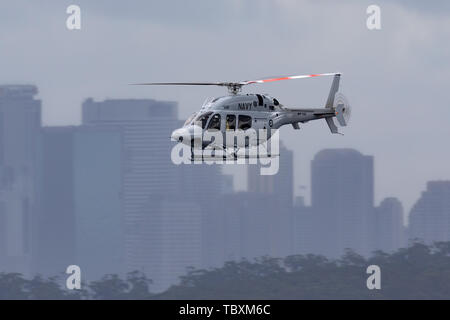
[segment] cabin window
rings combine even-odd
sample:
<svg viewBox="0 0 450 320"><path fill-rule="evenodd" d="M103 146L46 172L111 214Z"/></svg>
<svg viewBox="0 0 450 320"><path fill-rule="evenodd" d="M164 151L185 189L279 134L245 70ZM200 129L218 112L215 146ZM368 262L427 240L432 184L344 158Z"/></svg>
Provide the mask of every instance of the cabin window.
<svg viewBox="0 0 450 320"><path fill-rule="evenodd" d="M236 128L236 116L231 114L230 114L226 116L226 130L235 130Z"/></svg>
<svg viewBox="0 0 450 320"><path fill-rule="evenodd" d="M257 94L256 95L258 99L258 105L261 106L263 105L263 99L261 95Z"/></svg>
<svg viewBox="0 0 450 320"><path fill-rule="evenodd" d="M250 116L244 115L239 115L239 129L242 130L246 130L250 128L251 128L252 118Z"/></svg>
<svg viewBox="0 0 450 320"><path fill-rule="evenodd" d="M220 114L214 114L211 119L208 126L208 129L211 129L220 130L220 123L221 119Z"/></svg>

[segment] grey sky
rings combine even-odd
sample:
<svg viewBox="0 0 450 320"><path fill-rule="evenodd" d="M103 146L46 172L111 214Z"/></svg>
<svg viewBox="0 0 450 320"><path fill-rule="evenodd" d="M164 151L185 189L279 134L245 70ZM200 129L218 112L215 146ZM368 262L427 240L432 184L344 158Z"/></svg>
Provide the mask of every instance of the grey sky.
<svg viewBox="0 0 450 320"><path fill-rule="evenodd" d="M427 181L433 179L450 179L450 150L446 139L449 135L450 108L448 94L450 19L449 1L433 1L431 6L419 1L270 1L266 0L240 1L115 1L18 1L0 2L0 83L34 83L39 86L43 107L45 124L75 124L80 122L80 104L87 96L98 100L106 98L153 98L179 101L182 118L198 109L205 97L226 94L222 88L164 88L130 87L127 83L146 81L198 81L241 80L270 75L343 71L342 89L353 106L352 124L344 130L346 136L331 136L324 122L309 123L298 132L285 127L280 134L287 147L295 151L296 186L309 184L310 161L318 150L328 147L352 147L375 156L377 204L384 196L398 196L407 209L417 200ZM325 78L276 83L246 88L246 92L269 92L287 106L323 106L332 80ZM66 9L69 4L78 4L82 11L82 31L70 31L65 28ZM369 31L366 27L366 9L369 4L380 4L382 12L382 31Z"/></svg>

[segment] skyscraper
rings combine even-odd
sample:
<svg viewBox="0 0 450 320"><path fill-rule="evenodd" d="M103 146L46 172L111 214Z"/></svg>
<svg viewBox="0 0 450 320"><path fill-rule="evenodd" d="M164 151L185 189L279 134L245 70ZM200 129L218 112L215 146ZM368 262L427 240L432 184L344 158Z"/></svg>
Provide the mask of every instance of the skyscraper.
<svg viewBox="0 0 450 320"><path fill-rule="evenodd" d="M74 174L73 184L75 212L75 248L76 258L75 262L83 271L84 279L98 279L106 274L123 274L125 265L124 256L123 199L122 184L123 178L122 129L114 126L109 127L81 126L76 129L73 142L74 149L73 170Z"/></svg>
<svg viewBox="0 0 450 320"><path fill-rule="evenodd" d="M312 209L314 214L317 249L318 253L331 257L341 256L347 248L352 249L361 254L367 254L369 250L368 220L373 208L374 178L373 167L373 157L363 155L354 149L328 149L318 152L312 162Z"/></svg>
<svg viewBox="0 0 450 320"><path fill-rule="evenodd" d="M400 201L396 198L386 198L381 202L379 206L375 208L370 227L373 235L373 243L372 250L381 250L385 252L392 252L404 246L405 244L405 227L403 221L403 207Z"/></svg>
<svg viewBox="0 0 450 320"><path fill-rule="evenodd" d="M285 147L280 140L280 156L276 159L280 161L278 174L272 175L261 175L260 170L260 165L251 164L247 166L248 188L249 193L250 192L270 195L274 195L280 201L280 205L284 207L292 207L293 203L293 183L294 185L293 176L294 178L293 169L293 152Z"/></svg>
<svg viewBox="0 0 450 320"><path fill-rule="evenodd" d="M179 276L185 275L189 267L200 268L202 264L202 241L203 237L202 220L202 211L200 205L182 198L174 200L171 195L154 194L148 197L148 202L143 206L140 224L136 235L142 239L141 245L136 248L137 253L134 263L136 269L145 273L153 282L151 291L158 292L162 291L179 282Z"/></svg>
<svg viewBox="0 0 450 320"><path fill-rule="evenodd" d="M31 226L36 207L35 186L36 142L41 123L41 101L34 98L37 93L37 87L30 85L5 85L0 87L0 223L0 239L2 243L0 247L0 266L1 270L7 270L29 274L31 270L32 240Z"/></svg>
<svg viewBox="0 0 450 320"><path fill-rule="evenodd" d="M205 211L204 244L204 250L205 266L210 267L222 266L224 262L258 258L265 256L276 257L284 257L292 253L292 218L291 211L287 211L280 207L275 195L250 192L239 192L225 195L208 205L210 209Z"/></svg>
<svg viewBox="0 0 450 320"><path fill-rule="evenodd" d="M273 175L261 175L260 169L260 165L249 164L247 167L248 187L249 192L247 197L256 199L252 210L256 210L264 222L269 224L271 232L267 234L269 243L271 249L266 253L279 257L287 256L293 252L292 234L293 230L293 188L294 183L293 179L294 175L293 170L293 152L285 147L280 140L280 156L275 160L279 161L279 169L277 173ZM271 205L266 205L269 200Z"/></svg>
<svg viewBox="0 0 450 320"><path fill-rule="evenodd" d="M180 195L178 173L170 158L171 150L170 136L173 129L179 125L176 103L152 100L107 100L100 102L96 102L88 98L82 105L82 120L84 125L107 126L113 125L121 127L123 132L122 147L124 153L123 166L123 198L125 237L126 270L141 270L142 252L141 248L143 239L138 231L142 220L143 208L151 194L167 194Z"/></svg>
<svg viewBox="0 0 450 320"><path fill-rule="evenodd" d="M293 208L293 221L292 225L293 231L292 230L293 244L292 248L293 250L293 254L307 254L315 252L315 233L314 226L313 213L310 207L305 205L303 197L297 197L295 204Z"/></svg>
<svg viewBox="0 0 450 320"><path fill-rule="evenodd" d="M68 265L75 264L81 267L84 279L89 280L97 279L107 273L121 273L123 269L123 252L122 173L122 139L120 127L90 127L86 126L74 127L43 127L40 142L39 163L39 208L35 221L35 271L47 275L56 275L64 272Z"/></svg>
<svg viewBox="0 0 450 320"><path fill-rule="evenodd" d="M44 127L40 136L39 147L38 170L39 174L37 182L38 190L39 206L34 223L34 271L41 274L54 276L63 273L68 265L74 264L75 252L75 219L73 195L74 191L73 164L74 155L73 142L73 127Z"/></svg>
<svg viewBox="0 0 450 320"><path fill-rule="evenodd" d="M428 181L426 191L422 192L421 198L416 202L411 211L409 217L409 240L420 240L429 244L435 241L450 241L450 181Z"/></svg>

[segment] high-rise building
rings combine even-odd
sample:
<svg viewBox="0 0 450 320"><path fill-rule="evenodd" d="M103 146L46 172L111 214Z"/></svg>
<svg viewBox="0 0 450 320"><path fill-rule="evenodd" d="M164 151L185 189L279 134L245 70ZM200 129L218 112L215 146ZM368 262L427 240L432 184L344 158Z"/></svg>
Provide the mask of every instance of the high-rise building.
<svg viewBox="0 0 450 320"><path fill-rule="evenodd" d="M155 194L149 197L142 210L141 220L135 234L142 239L141 245L136 248L137 253L134 263L138 270L144 272L152 281L152 291L160 292L177 283L180 277L186 274L189 267L198 268L202 267L202 241L203 237L202 220L202 211L199 204L182 199L174 200L171 195Z"/></svg>
<svg viewBox="0 0 450 320"><path fill-rule="evenodd" d="M80 126L75 133L73 143L74 150L73 169L73 193L75 209L75 234L76 238L75 247L76 258L75 263L83 270L84 279L98 279L106 274L123 274L125 265L124 257L123 202L122 181L123 177L122 130L117 127Z"/></svg>
<svg viewBox="0 0 450 320"><path fill-rule="evenodd" d="M276 196L275 197L280 200L280 206L287 208L291 208L293 204L293 187L294 183L293 178L294 177L293 170L293 152L285 147L280 140L280 155L277 159L279 162L279 171L273 175L261 175L260 170L260 164L249 164L247 167L247 171L248 191L250 192Z"/></svg>
<svg viewBox="0 0 450 320"><path fill-rule="evenodd" d="M247 167L248 198L256 197L254 207L264 222L272 226L271 229L278 231L267 234L271 236L266 240L270 241L269 245L272 249L267 252L279 257L287 256L293 252L292 232L296 232L293 229L293 179L294 175L293 170L293 152L285 147L280 140L279 157L273 160L279 161L279 169L277 173L273 175L261 175L261 164L249 164ZM266 206L267 199L271 202L271 206ZM259 200L260 198L265 200Z"/></svg>
<svg viewBox="0 0 450 320"><path fill-rule="evenodd" d="M38 173L39 172L37 183L38 187L39 208L34 221L34 271L41 274L54 276L62 273L69 265L74 264L75 252L75 220L73 190L73 161L74 157L73 142L73 127L54 127L50 128L43 128L39 143Z"/></svg>
<svg viewBox="0 0 450 320"><path fill-rule="evenodd" d="M222 266L224 262L258 258L265 256L276 257L284 257L292 253L291 246L291 232L292 223L287 223L287 219L291 217L286 215L284 211L279 207L274 195L269 195L261 193L239 192L231 194L224 195L217 201L209 204L210 209L206 212L204 233L205 233L204 247L205 265L209 267Z"/></svg>
<svg viewBox="0 0 450 320"><path fill-rule="evenodd" d="M82 120L84 125L107 126L113 125L121 127L123 132L122 147L124 155L123 164L123 200L125 235L126 271L141 270L142 252L141 248L143 240L142 236L138 231L142 220L143 208L151 194L171 194L175 196L179 194L179 175L176 171L170 157L172 145L170 141L171 132L180 124L177 118L177 106L175 102L167 102L152 100L129 100L121 99L96 102L89 98L82 105Z"/></svg>
<svg viewBox="0 0 450 320"><path fill-rule="evenodd" d="M313 214L311 207L305 205L303 197L297 197L293 209L293 216L292 231L293 243L292 247L293 251L293 254L307 254L315 252L315 236Z"/></svg>
<svg viewBox="0 0 450 320"><path fill-rule="evenodd" d="M337 257L343 254L346 249L351 249L361 254L368 254L370 248L369 243L368 220L373 208L374 184L373 157L363 155L354 149L327 149L318 152L312 162L312 206L316 235L317 253L323 254L330 257Z"/></svg>
<svg viewBox="0 0 450 320"><path fill-rule="evenodd" d="M372 232L372 237L373 241L371 251L378 250L390 253L404 246L405 246L405 227L403 221L403 207L400 201L396 198L386 198L381 202L379 206L374 209L374 213L371 224L369 227Z"/></svg>
<svg viewBox="0 0 450 320"><path fill-rule="evenodd" d="M81 267L84 279L93 280L109 273L121 273L123 268L122 177L122 134L120 128L110 127L47 127L43 128L40 141L39 163L39 210L35 220L35 271L47 275L56 275L64 272L69 265L75 264Z"/></svg>
<svg viewBox="0 0 450 320"><path fill-rule="evenodd" d="M19 272L29 276L31 269L32 243L32 234L31 230L36 206L35 185L36 141L41 124L41 101L34 98L37 93L37 88L32 85L2 85L0 90L0 225L0 270Z"/></svg>
<svg viewBox="0 0 450 320"><path fill-rule="evenodd" d="M419 240L429 244L436 241L450 241L450 181L428 181L426 191L422 192L421 198L416 202L411 211L409 217L409 240L412 241Z"/></svg>

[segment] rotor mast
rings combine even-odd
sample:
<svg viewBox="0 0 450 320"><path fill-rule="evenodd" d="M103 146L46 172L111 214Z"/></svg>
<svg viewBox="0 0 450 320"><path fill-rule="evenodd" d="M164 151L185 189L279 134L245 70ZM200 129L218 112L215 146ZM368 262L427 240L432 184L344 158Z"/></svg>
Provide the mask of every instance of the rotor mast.
<svg viewBox="0 0 450 320"><path fill-rule="evenodd" d="M236 83L228 83L227 86L229 94L234 95L235 95L242 91L242 84Z"/></svg>

